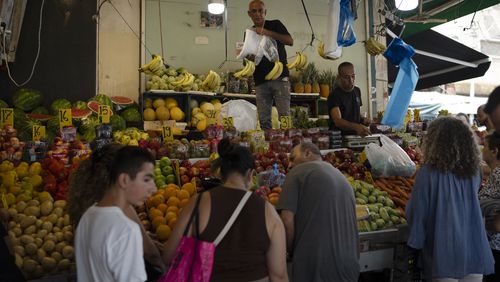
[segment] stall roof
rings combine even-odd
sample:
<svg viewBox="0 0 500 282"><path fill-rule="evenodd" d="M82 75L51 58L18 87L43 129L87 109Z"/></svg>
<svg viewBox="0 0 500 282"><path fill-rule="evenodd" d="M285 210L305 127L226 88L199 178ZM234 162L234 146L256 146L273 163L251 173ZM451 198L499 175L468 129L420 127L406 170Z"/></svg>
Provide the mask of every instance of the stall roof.
<svg viewBox="0 0 500 282"><path fill-rule="evenodd" d="M422 0L422 11L419 15L419 9L407 12L398 11L394 6L394 0L385 0L386 5L405 21L405 30L401 37L403 38L429 29L444 22L441 20L450 21L487 8L500 3L500 0Z"/></svg>
<svg viewBox="0 0 500 282"><path fill-rule="evenodd" d="M490 58L486 55L432 30L427 30L403 39L404 41L416 49L439 55L440 55L467 62L477 65L477 67L472 67L435 58L419 54L415 54L412 58L418 67L419 76L419 80L416 87L416 90L424 89L444 84L463 80L481 76L487 71L491 63ZM388 63L388 80L390 84L395 81L398 71L397 67Z"/></svg>

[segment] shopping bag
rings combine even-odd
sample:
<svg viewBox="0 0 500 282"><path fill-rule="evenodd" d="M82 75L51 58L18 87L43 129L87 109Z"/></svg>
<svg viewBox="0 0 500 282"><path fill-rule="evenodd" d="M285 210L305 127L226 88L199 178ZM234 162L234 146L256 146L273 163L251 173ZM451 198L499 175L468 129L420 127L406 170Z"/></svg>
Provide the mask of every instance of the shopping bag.
<svg viewBox="0 0 500 282"><path fill-rule="evenodd" d="M371 167L372 174L376 177L380 177L401 176L408 177L413 175L416 170L416 166L405 151L401 147L388 137L384 135L380 135L381 146L372 142L365 147L365 152Z"/></svg>
<svg viewBox="0 0 500 282"><path fill-rule="evenodd" d="M340 16L338 32L337 37L337 42L339 46L345 47L353 45L356 41L356 37L355 35L353 26L354 22L354 18L352 14L351 7L351 0L340 0L340 12L339 16Z"/></svg>
<svg viewBox="0 0 500 282"><path fill-rule="evenodd" d="M160 282L209 282L212 271L216 244L199 240L199 203L201 199L201 193L197 199L195 206L185 229L174 256L165 275L158 280ZM188 231L194 219L195 233L195 237L188 237Z"/></svg>
<svg viewBox="0 0 500 282"><path fill-rule="evenodd" d="M273 62L279 60L279 56L277 48L277 44L275 40L267 36L260 35L252 29L246 29L245 35L245 39L244 44L240 53L237 57L237 59L241 59L245 58L250 55L256 56L255 57L254 61L257 66L264 56L270 61Z"/></svg>
<svg viewBox="0 0 500 282"><path fill-rule="evenodd" d="M252 130L256 129L257 121L257 109L255 105L247 101L242 99L236 100L231 100L223 104L221 108L221 117L233 117L233 124L236 129L241 132Z"/></svg>
<svg viewBox="0 0 500 282"><path fill-rule="evenodd" d="M250 55L256 55L258 50L261 38L262 37L258 34L252 29L246 29L245 33L245 37L244 44L240 53L238 54L237 59L241 59L245 58Z"/></svg>
<svg viewBox="0 0 500 282"><path fill-rule="evenodd" d="M329 5L329 9L327 21L325 44L324 50L325 52L325 56L331 59L337 59L341 57L342 53L342 48L337 42L337 36L339 28L340 8L340 4L339 0L330 0Z"/></svg>

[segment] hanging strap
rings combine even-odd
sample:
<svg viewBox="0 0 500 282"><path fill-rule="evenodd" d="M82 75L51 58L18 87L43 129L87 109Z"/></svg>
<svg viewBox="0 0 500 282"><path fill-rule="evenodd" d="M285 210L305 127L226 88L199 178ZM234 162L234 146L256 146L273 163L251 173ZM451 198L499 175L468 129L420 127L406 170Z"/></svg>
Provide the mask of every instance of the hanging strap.
<svg viewBox="0 0 500 282"><path fill-rule="evenodd" d="M202 197L203 193L200 193L197 198L196 200L195 207L194 207L187 224L183 233L183 236L187 236L189 229L193 220L196 214L197 217L200 202Z"/></svg>
<svg viewBox="0 0 500 282"><path fill-rule="evenodd" d="M312 33L312 34L311 40L309 44L311 47L316 37L315 36L311 22L306 8L305 4L303 0L301 0L302 5L307 19L309 25Z"/></svg>
<svg viewBox="0 0 500 282"><path fill-rule="evenodd" d="M213 243L217 246L223 239L237 218L252 193L253 192L247 191L240 201L233 213L224 227Z"/></svg>

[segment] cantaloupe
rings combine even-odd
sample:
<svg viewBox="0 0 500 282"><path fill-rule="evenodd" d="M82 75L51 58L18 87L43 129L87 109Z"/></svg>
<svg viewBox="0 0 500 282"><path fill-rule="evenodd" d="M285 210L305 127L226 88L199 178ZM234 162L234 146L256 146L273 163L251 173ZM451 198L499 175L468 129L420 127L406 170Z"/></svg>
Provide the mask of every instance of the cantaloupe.
<svg viewBox="0 0 500 282"><path fill-rule="evenodd" d="M152 108L148 108L144 110L144 120L147 121L152 121L156 120L156 115L155 110L151 109Z"/></svg>
<svg viewBox="0 0 500 282"><path fill-rule="evenodd" d="M156 109L156 118L161 121L164 121L169 119L170 117L170 113L168 109L165 107L163 106Z"/></svg>
<svg viewBox="0 0 500 282"><path fill-rule="evenodd" d="M175 120L176 121L181 121L183 120L185 116L182 110L178 107L174 107L170 109L170 115L171 119Z"/></svg>

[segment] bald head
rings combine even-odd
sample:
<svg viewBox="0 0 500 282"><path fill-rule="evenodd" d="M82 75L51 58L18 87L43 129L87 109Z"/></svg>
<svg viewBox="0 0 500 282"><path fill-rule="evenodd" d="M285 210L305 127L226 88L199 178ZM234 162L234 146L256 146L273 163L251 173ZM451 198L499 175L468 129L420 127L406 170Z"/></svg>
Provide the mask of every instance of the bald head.
<svg viewBox="0 0 500 282"><path fill-rule="evenodd" d="M254 24L255 27L263 27L265 23L265 21L266 11L264 2L263 2L259 0L254 0L249 3L248 15L251 19Z"/></svg>
<svg viewBox="0 0 500 282"><path fill-rule="evenodd" d="M252 0L249 4L249 8L253 5L257 4L258 5L263 5L261 6L265 7L265 3L263 1L257 0Z"/></svg>

